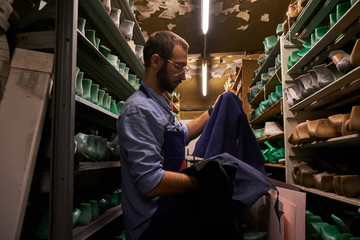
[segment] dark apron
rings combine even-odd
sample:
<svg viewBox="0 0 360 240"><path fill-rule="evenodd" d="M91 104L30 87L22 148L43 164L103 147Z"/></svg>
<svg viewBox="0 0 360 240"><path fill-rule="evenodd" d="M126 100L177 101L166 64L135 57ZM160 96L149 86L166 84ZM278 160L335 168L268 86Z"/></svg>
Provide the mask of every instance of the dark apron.
<svg viewBox="0 0 360 240"><path fill-rule="evenodd" d="M163 153L162 155L164 159L163 168L164 170L169 171L173 171L177 172L180 171L185 159L185 151L184 134L183 132L178 130L176 126L174 126L174 130L168 131L170 130L165 130L164 135ZM141 85L139 90L143 92L148 98L151 98L149 94L143 86L142 87Z"/></svg>
<svg viewBox="0 0 360 240"><path fill-rule="evenodd" d="M148 229L144 232L140 238L142 240L158 240L165 239L166 230L174 217L176 216L177 212L177 203L174 197L168 196L159 198L158 207L156 211L152 217ZM163 169L167 171L171 171L176 172L180 171L185 165L185 154L184 133L176 129L172 131L165 130L164 134L163 155L164 160L163 165ZM143 92L148 98L151 98L149 94L143 86L140 86L139 90Z"/></svg>

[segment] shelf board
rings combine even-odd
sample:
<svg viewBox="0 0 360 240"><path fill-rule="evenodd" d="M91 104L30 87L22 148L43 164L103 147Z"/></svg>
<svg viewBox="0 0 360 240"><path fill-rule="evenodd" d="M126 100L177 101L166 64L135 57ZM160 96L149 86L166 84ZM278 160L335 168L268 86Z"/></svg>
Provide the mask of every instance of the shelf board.
<svg viewBox="0 0 360 240"><path fill-rule="evenodd" d="M231 89L235 91L236 92L238 88L238 84L242 83L241 82L242 70L242 68L240 68L237 73L235 81Z"/></svg>
<svg viewBox="0 0 360 240"><path fill-rule="evenodd" d="M258 105L259 103L265 99L265 93L264 86L254 97L250 102L251 105L254 106Z"/></svg>
<svg viewBox="0 0 360 240"><path fill-rule="evenodd" d="M275 91L276 86L281 85L281 67L279 67L275 72L275 73L268 81L265 85L259 92L252 100L250 103L252 105L258 105L258 104L269 96L271 92Z"/></svg>
<svg viewBox="0 0 360 240"><path fill-rule="evenodd" d="M311 21L306 27L299 35L300 40L301 39L305 39L309 37L314 31L316 27L318 27L321 22L326 18L336 5L339 1L340 0L329 0L325 1L321 1L324 2L321 8L314 15L313 12L312 12L319 3L315 3L311 5L317 5L313 7L315 8L313 9L307 9L311 11L311 15L313 15L313 19ZM309 2L314 2L313 0Z"/></svg>
<svg viewBox="0 0 360 240"><path fill-rule="evenodd" d="M325 62L329 60L328 56L330 52L340 49L354 37L359 31L360 33L360 19L357 19L355 22L342 33L338 35L338 37L318 54L314 59L309 62L311 63L306 64L303 69L305 71L311 70L313 66L315 66Z"/></svg>
<svg viewBox="0 0 360 240"><path fill-rule="evenodd" d="M311 95L297 103L290 108L291 111L297 111L305 109L308 110L313 110L321 107L328 103L332 102L337 99L346 96L349 92L354 91L360 88L360 84L354 81L360 78L360 67L357 67L345 75L341 77L335 81ZM345 89L344 86L348 86Z"/></svg>
<svg viewBox="0 0 360 240"><path fill-rule="evenodd" d="M236 95L241 98L241 96L239 94L241 93L242 87L243 85L241 81L238 86L238 88L236 92Z"/></svg>
<svg viewBox="0 0 360 240"><path fill-rule="evenodd" d="M96 33L103 36L111 45L111 49L115 52L112 54L118 55L135 74L141 79L143 75L144 71L144 67L137 58L127 42L119 30L115 25L110 17L107 13L99 0L80 0L79 3L82 11L87 15L86 19L91 19L93 24L96 28Z"/></svg>
<svg viewBox="0 0 360 240"><path fill-rule="evenodd" d="M261 123L262 123L271 118L272 118L273 115L280 114L281 112L281 105L282 97L281 99L270 107L264 112L260 115L251 121L250 120L250 124L255 125Z"/></svg>
<svg viewBox="0 0 360 240"><path fill-rule="evenodd" d="M180 112L180 110L176 107L174 103L171 103L172 107L172 111L176 114Z"/></svg>
<svg viewBox="0 0 360 240"><path fill-rule="evenodd" d="M312 59L317 58L310 64L313 66L321 62L318 56L322 55L321 59L325 60L329 52L340 48L360 30L360 20L358 19L360 10L360 3L358 0L347 12L324 36L301 58L287 71L287 74L292 74L301 72L303 67L304 67L310 63ZM346 30L344 34L340 34L345 30ZM330 44L336 40L334 44ZM322 52L323 50L323 54L319 54Z"/></svg>
<svg viewBox="0 0 360 240"><path fill-rule="evenodd" d="M268 68L273 67L275 64L275 59L280 52L280 40L278 40L276 44L272 50L271 51L264 63L260 69L260 70L254 78L251 84L250 83L250 87L255 85L256 83L257 82L261 80L261 74L268 71Z"/></svg>
<svg viewBox="0 0 360 240"><path fill-rule="evenodd" d="M171 101L171 97L169 93L166 91L165 90L164 95L165 97Z"/></svg>
<svg viewBox="0 0 360 240"><path fill-rule="evenodd" d="M174 94L172 98L172 99L174 103L180 101L180 99Z"/></svg>
<svg viewBox="0 0 360 240"><path fill-rule="evenodd" d="M297 34L298 32L303 26L307 20L314 12L319 4L322 0L310 0L312 1L308 1L308 2L297 18L295 22L291 27L287 34L286 33L285 38L291 41L291 38Z"/></svg>
<svg viewBox="0 0 360 240"><path fill-rule="evenodd" d="M264 163L264 166L272 167L276 168L280 168L285 169L285 165L284 164L280 164L268 163Z"/></svg>
<svg viewBox="0 0 360 240"><path fill-rule="evenodd" d="M105 127L109 128L116 129L116 122L118 117L117 115L102 108L86 100L79 96L75 95L76 109L76 117L79 117L84 119L88 121L94 122Z"/></svg>
<svg viewBox="0 0 360 240"><path fill-rule="evenodd" d="M291 149L301 149L318 148L322 148L339 147L343 146L347 147L352 146L359 146L360 144L360 134L353 134L349 135L343 136L327 139L328 140L322 140L314 141L310 143L305 143L292 146Z"/></svg>
<svg viewBox="0 0 360 240"><path fill-rule="evenodd" d="M79 226L75 227L72 231L73 236L73 240L78 240L87 238L105 226L118 217L122 215L123 211L122 210L121 205L119 205L109 209L104 213L101 215L96 219L89 224L85 226Z"/></svg>
<svg viewBox="0 0 360 240"><path fill-rule="evenodd" d="M355 206L360 207L360 199L358 198L350 198L330 192L325 192L321 190L314 188L310 188L298 185L293 185L295 186L306 192L312 193L321 196L326 197L330 199L336 200L345 203L350 204Z"/></svg>
<svg viewBox="0 0 360 240"><path fill-rule="evenodd" d="M276 140L280 139L284 137L284 133L281 133L277 134L261 138L257 140L259 142L257 143L262 143L266 141Z"/></svg>
<svg viewBox="0 0 360 240"><path fill-rule="evenodd" d="M78 33L78 43L77 60L77 64L81 71L82 71L98 83L111 90L111 94L113 94L122 100L126 100L130 96L136 91L134 87L114 68L111 64L91 43L79 30Z"/></svg>
<svg viewBox="0 0 360 240"><path fill-rule="evenodd" d="M122 12L121 13L124 17L125 19L130 20L135 22L134 28L133 31L133 39L136 44L140 45L144 45L145 43L145 39L140 28L138 23L133 14L127 1L123 0L112 0L112 7L118 8L121 9Z"/></svg>
<svg viewBox="0 0 360 240"><path fill-rule="evenodd" d="M120 161L108 161L104 162L76 162L76 171L84 171L101 169L110 168L120 167Z"/></svg>

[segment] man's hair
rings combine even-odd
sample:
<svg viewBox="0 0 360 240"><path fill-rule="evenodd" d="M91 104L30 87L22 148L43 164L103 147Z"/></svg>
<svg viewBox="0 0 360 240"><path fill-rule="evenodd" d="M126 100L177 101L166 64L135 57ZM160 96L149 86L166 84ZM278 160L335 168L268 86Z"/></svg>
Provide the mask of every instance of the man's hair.
<svg viewBox="0 0 360 240"><path fill-rule="evenodd" d="M147 41L144 46L143 54L144 58L144 63L145 67L146 67L150 66L151 58L153 54L157 54L163 58L167 59L171 59L173 49L175 45L180 45L183 49L187 51L189 47L188 43L182 38L176 34L170 31L159 31L150 35L149 39Z"/></svg>

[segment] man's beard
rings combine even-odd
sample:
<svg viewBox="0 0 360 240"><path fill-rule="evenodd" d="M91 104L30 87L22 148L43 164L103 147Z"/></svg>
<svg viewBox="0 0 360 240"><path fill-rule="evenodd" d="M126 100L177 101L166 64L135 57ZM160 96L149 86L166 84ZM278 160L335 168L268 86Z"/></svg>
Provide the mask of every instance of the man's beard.
<svg viewBox="0 0 360 240"><path fill-rule="evenodd" d="M167 63L164 63L160 69L157 75L157 77L161 86L163 90L168 92L171 93L174 91L176 87L172 86L171 87L171 82L166 71L167 65Z"/></svg>

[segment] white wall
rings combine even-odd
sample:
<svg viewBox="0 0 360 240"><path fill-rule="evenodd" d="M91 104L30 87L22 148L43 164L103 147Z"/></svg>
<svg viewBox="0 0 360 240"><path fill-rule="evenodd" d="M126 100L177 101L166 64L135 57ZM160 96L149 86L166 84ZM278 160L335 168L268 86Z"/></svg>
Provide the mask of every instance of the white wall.
<svg viewBox="0 0 360 240"><path fill-rule="evenodd" d="M198 160L202 160L202 158L195 157L195 159L192 155L193 152L195 148L196 143L199 138L199 137L191 141L188 145L189 146L185 146L185 158L188 160L194 160L192 159ZM184 125L185 125L191 121L192 120L181 120L180 122Z"/></svg>

